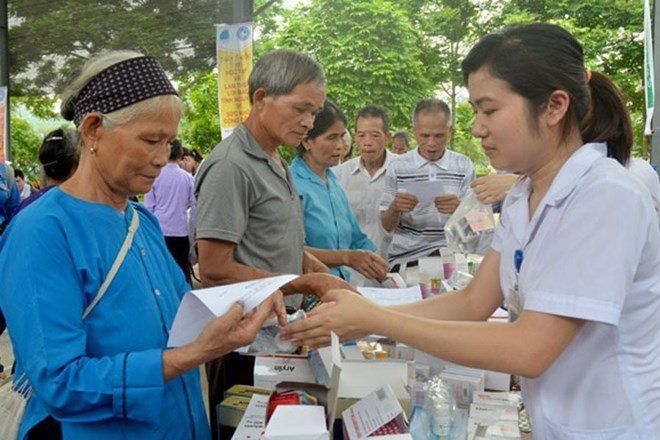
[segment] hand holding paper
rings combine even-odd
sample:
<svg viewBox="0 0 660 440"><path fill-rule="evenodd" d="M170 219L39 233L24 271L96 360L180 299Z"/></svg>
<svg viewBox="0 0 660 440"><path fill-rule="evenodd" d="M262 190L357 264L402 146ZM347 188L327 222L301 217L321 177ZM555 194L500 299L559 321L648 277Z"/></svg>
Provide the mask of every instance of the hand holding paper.
<svg viewBox="0 0 660 440"><path fill-rule="evenodd" d="M258 321L261 317L261 311L257 312L255 318L248 315L251 312L281 287L298 276L294 275L284 275L275 277L261 279L229 285L197 290L186 293L179 307L172 326L168 343L168 347L179 347L193 342L205 331L209 323L230 311L235 303L239 302L243 304L242 311L239 315L238 309L233 311L239 318L244 313L248 314L247 318L232 323L240 327L247 326L248 330L252 330L252 320ZM242 340L244 330L234 329L237 340ZM270 307L264 320L273 312ZM227 337L219 334L218 339ZM209 332L216 328L211 325ZM216 326L220 327L222 323L218 322ZM230 326L227 330L231 330L235 327Z"/></svg>
<svg viewBox="0 0 660 440"><path fill-rule="evenodd" d="M400 191L409 195L416 197L420 206L421 207L433 204L436 198L442 196L445 192L444 187L439 180L429 180L425 181L408 181L401 184Z"/></svg>
<svg viewBox="0 0 660 440"><path fill-rule="evenodd" d="M265 321L272 314L272 301L267 300L247 315L243 314L244 310L240 303L234 303L226 314L214 319L204 328L199 336L194 343L198 344L202 351L210 354L210 358L216 358L228 353L239 348L250 344Z"/></svg>
<svg viewBox="0 0 660 440"><path fill-rule="evenodd" d="M398 192L395 197L394 201L392 203L395 211L400 213L409 212L413 211L420 201L418 197L413 194L409 194L406 192Z"/></svg>
<svg viewBox="0 0 660 440"><path fill-rule="evenodd" d="M445 214L453 214L459 205L460 201L459 197L453 194L445 194L445 195L437 197L434 201L436 208L440 213Z"/></svg>

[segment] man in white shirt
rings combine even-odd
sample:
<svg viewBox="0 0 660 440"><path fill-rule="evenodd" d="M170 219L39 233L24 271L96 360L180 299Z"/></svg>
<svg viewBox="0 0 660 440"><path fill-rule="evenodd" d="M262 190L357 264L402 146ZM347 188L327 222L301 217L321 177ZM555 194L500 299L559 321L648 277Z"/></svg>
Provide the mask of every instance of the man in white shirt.
<svg viewBox="0 0 660 440"><path fill-rule="evenodd" d="M437 99L428 99L418 102L413 117L413 131L418 147L401 156L386 170L385 189L380 205L382 226L388 231L393 231L393 237L388 254L388 260L393 267L407 261L411 267L420 257L438 254L439 248L446 246L444 227L446 222L459 205L460 199L467 190L475 177L474 166L469 158L461 154L446 149L446 144L451 135L450 110L446 103ZM437 196L431 201L420 203L420 199L406 189L423 182L437 182ZM431 184L427 188L435 186Z"/></svg>
<svg viewBox="0 0 660 440"><path fill-rule="evenodd" d="M391 137L390 130L390 117L387 109L374 105L369 105L357 111L355 140L360 156L347 161L334 168L333 171L345 192L362 230L378 248L380 255L386 258L389 244L391 237L381 226L379 209L379 202L383 193L386 169L397 156L385 149Z"/></svg>

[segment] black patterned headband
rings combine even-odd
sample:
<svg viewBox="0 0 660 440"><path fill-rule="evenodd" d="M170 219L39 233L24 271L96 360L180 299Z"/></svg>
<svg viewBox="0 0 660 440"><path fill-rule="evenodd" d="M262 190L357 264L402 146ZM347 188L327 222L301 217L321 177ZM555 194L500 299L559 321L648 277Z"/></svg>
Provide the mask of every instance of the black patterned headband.
<svg viewBox="0 0 660 440"><path fill-rule="evenodd" d="M105 114L121 109L135 103L160 95L178 95L158 61L151 57L138 57L119 62L105 69L98 74L83 87L76 100L74 121L76 126L80 125L85 115L92 112L98 112Z"/></svg>

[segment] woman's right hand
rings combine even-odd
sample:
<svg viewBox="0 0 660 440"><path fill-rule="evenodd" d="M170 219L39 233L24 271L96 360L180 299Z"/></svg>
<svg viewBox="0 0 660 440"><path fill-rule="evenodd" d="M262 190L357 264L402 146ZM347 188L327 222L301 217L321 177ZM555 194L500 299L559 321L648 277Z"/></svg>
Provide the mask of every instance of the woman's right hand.
<svg viewBox="0 0 660 440"><path fill-rule="evenodd" d="M273 313L275 305L274 297L270 297L257 308L245 316L241 303L234 303L228 312L212 320L204 329L193 344L197 345L198 349L203 353L206 361L214 359L231 352L236 349L252 343L263 324Z"/></svg>
<svg viewBox="0 0 660 440"><path fill-rule="evenodd" d="M220 357L253 342L257 333L265 322L276 310L276 298L272 296L248 314L244 316L243 306L238 303L234 303L228 312L216 318L209 322L194 342L176 349L163 351L163 375L165 380L169 380L180 375L201 364Z"/></svg>
<svg viewBox="0 0 660 440"><path fill-rule="evenodd" d="M307 345L314 348L330 345L330 331L335 332L342 342L363 337L373 332L373 327L382 318L382 308L354 292L343 290L334 290L327 293L324 298L325 303L312 310L306 319L289 324L282 330L281 337L286 340L290 340L296 345Z"/></svg>

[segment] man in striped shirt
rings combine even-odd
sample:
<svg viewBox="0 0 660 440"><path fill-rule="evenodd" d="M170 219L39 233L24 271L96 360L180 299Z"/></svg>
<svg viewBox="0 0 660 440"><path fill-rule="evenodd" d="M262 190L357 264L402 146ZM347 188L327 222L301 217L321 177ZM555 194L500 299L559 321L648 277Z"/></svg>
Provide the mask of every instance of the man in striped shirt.
<svg viewBox="0 0 660 440"><path fill-rule="evenodd" d="M443 101L436 99L428 99L418 102L413 115L413 131L418 147L401 156L391 164L386 173L385 188L379 207L381 214L381 222L385 230L394 232L388 252L388 260L391 266L406 262L411 266L421 257L438 254L439 248L446 246L444 227L446 222L459 205L460 199L469 188L471 182L475 177L474 166L469 158L461 154L445 149L451 134L451 119L449 107ZM437 182L437 197L426 201L420 199L406 190L410 187L413 181L417 184L427 182ZM435 191L435 183L426 183L426 187Z"/></svg>

